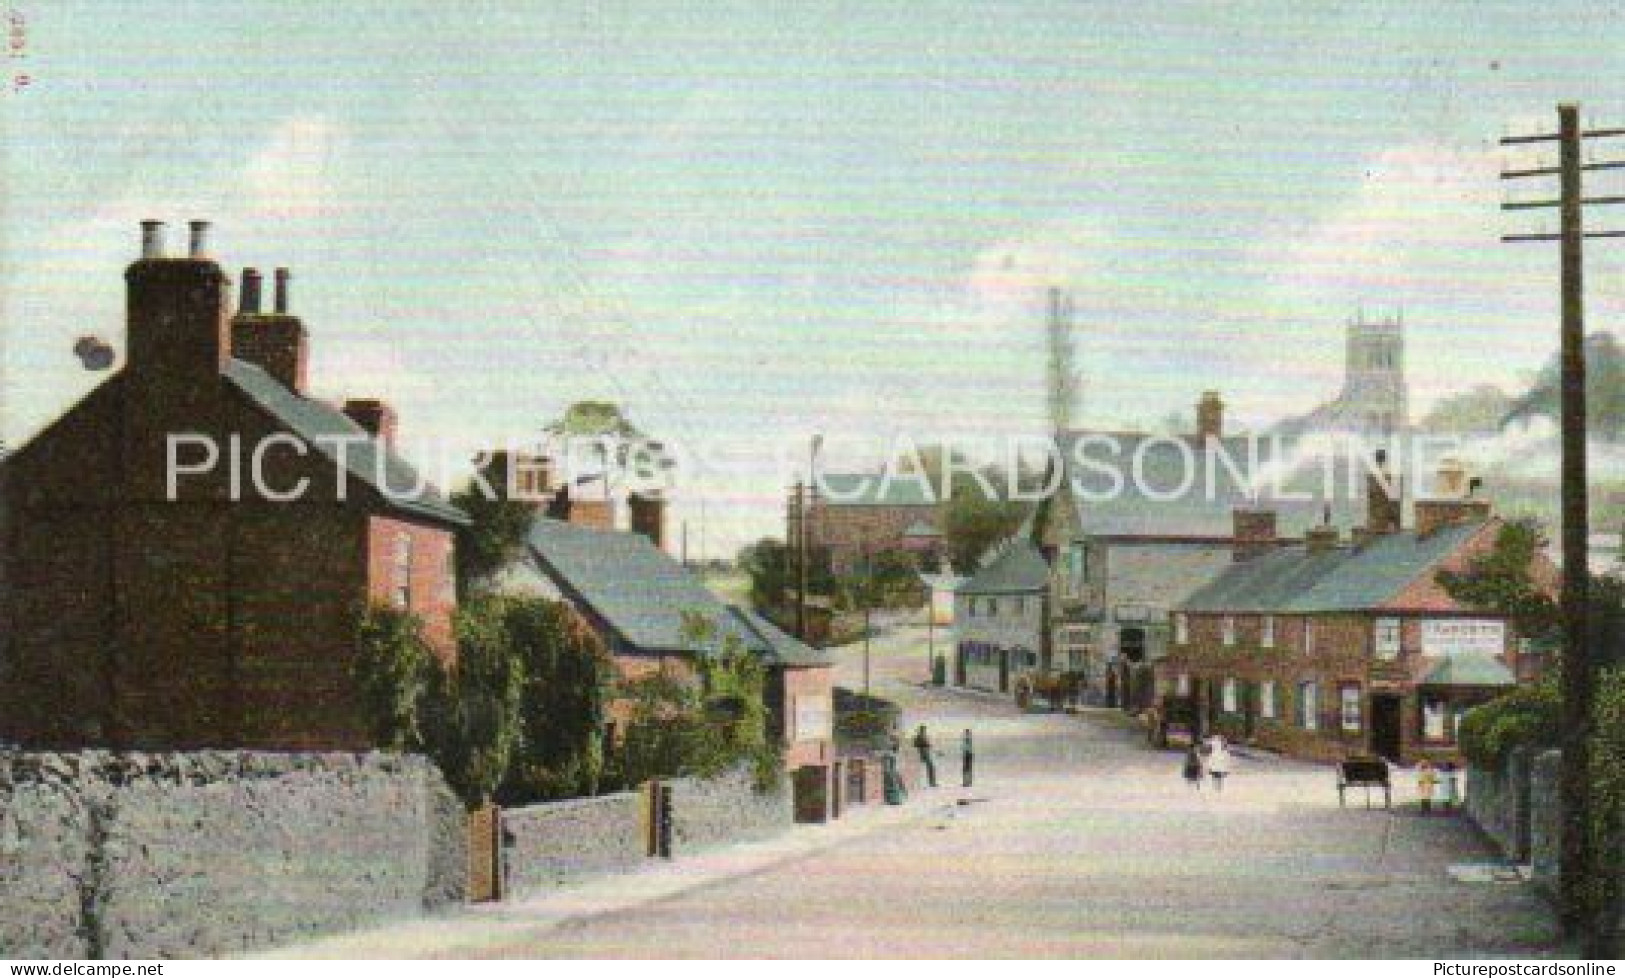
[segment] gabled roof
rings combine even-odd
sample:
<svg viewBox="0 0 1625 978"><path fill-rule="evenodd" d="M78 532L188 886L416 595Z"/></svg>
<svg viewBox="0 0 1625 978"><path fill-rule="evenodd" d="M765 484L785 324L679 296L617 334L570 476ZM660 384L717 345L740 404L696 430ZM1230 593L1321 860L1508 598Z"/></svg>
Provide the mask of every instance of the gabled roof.
<svg viewBox="0 0 1625 978"><path fill-rule="evenodd" d="M1282 548L1232 565L1180 605L1180 610L1199 612L1301 613L1377 610L1392 602L1414 581L1434 569L1488 525L1480 522L1445 527L1424 536L1410 530L1376 536L1360 546L1340 546L1317 554L1300 545Z"/></svg>
<svg viewBox="0 0 1625 978"><path fill-rule="evenodd" d="M1057 441L1066 465L1064 489L1069 490L1081 532L1088 536L1229 538L1233 533L1233 510L1247 506L1275 510L1278 534L1292 538L1322 521L1328 503L1335 523L1349 525L1363 517L1364 478L1355 478L1355 492L1351 495L1348 461L1336 453L1331 460L1333 493L1326 499L1324 474L1318 461L1291 473L1284 468L1294 451L1290 442L1235 436L1217 439L1210 452L1206 444L1194 438L1077 429L1063 434ZM1261 491L1255 494L1231 468L1232 460L1242 476L1252 475Z"/></svg>
<svg viewBox="0 0 1625 978"><path fill-rule="evenodd" d="M222 373L230 383L294 434L331 460L338 462L335 440L346 440L344 462L347 475L376 490L387 506L448 522L466 524L469 518L425 482L410 464L331 405L293 393L257 365L233 359L228 362Z"/></svg>
<svg viewBox="0 0 1625 978"><path fill-rule="evenodd" d="M741 624L758 638L759 646L751 646L768 664L795 668L828 666L833 665L833 659L828 653L814 649L786 633L756 612L736 606L730 606L730 610Z"/></svg>
<svg viewBox="0 0 1625 978"><path fill-rule="evenodd" d="M881 473L820 473L815 487L821 500L831 507L854 506L910 506L933 507L937 504L935 486L928 490L925 484L929 479L905 475L895 475L889 479Z"/></svg>
<svg viewBox="0 0 1625 978"><path fill-rule="evenodd" d="M959 594L1021 594L1043 592L1049 585L1049 567L1037 545L1025 536L1016 536L1007 541L976 573L957 588Z"/></svg>
<svg viewBox="0 0 1625 978"><path fill-rule="evenodd" d="M532 524L527 543L540 567L571 597L583 603L629 645L641 651L710 655L724 637L731 635L753 651L763 652L765 643L690 572L640 534L590 528L539 517ZM703 643L687 633L685 614L696 614L716 625L717 642Z"/></svg>
<svg viewBox="0 0 1625 978"><path fill-rule="evenodd" d="M1516 686L1516 678L1508 667L1498 658L1485 654L1444 655L1421 679L1419 685L1427 686L1482 687Z"/></svg>

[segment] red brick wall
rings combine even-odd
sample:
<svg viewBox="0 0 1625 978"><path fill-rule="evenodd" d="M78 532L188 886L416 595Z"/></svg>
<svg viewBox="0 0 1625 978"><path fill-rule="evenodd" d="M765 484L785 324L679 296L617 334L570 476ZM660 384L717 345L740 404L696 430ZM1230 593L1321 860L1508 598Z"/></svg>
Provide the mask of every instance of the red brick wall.
<svg viewBox="0 0 1625 978"><path fill-rule="evenodd" d="M456 657L451 619L456 607L454 570L452 566L454 539L452 533L435 525L412 522L398 517L375 515L368 520L366 552L367 569L366 592L372 602L394 606L397 578L395 563L398 543L403 538L411 540L409 610L422 620L425 637L446 662Z"/></svg>
<svg viewBox="0 0 1625 978"><path fill-rule="evenodd" d="M785 765L788 771L802 766L828 764L835 758L833 742L825 738L806 740L797 739L794 727L797 699L807 697L822 697L829 707L833 722L833 669L824 668L782 669L784 687L782 729L786 732Z"/></svg>

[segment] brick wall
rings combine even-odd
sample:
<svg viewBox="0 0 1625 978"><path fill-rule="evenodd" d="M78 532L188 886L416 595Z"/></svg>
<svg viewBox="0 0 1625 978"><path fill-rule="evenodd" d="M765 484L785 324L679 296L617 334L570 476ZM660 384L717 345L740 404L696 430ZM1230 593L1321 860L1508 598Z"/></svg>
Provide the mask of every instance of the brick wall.
<svg viewBox="0 0 1625 978"><path fill-rule="evenodd" d="M387 605L394 604L399 576L396 561L401 540L410 541L409 610L423 621L424 637L445 660L455 655L452 619L456 607L455 578L452 559L455 543L453 534L439 526L409 521L399 517L375 515L368 519L367 570L367 592L370 600Z"/></svg>
<svg viewBox="0 0 1625 978"><path fill-rule="evenodd" d="M798 705L802 700L812 699L821 700L824 706L823 712L833 724L833 669L825 667L773 670L782 675L783 696L782 707L784 714L780 721L785 739L785 766L788 771L804 765L827 765L834 759L834 747L831 729L819 731L802 731L796 728Z"/></svg>
<svg viewBox="0 0 1625 978"><path fill-rule="evenodd" d="M0 761L0 957L87 958L210 957L232 955L392 917L406 917L461 902L466 870L462 807L427 760L383 755L203 753L185 754L83 754L5 754Z"/></svg>

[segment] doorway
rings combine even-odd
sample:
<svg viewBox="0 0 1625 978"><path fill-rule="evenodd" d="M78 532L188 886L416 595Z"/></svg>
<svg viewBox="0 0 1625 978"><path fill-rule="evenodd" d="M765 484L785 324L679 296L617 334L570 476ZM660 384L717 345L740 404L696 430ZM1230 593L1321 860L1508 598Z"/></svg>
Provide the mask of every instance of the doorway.
<svg viewBox="0 0 1625 978"><path fill-rule="evenodd" d="M1396 763L1401 760L1402 748L1402 701L1398 695L1372 694L1371 700L1370 746L1373 753Z"/></svg>

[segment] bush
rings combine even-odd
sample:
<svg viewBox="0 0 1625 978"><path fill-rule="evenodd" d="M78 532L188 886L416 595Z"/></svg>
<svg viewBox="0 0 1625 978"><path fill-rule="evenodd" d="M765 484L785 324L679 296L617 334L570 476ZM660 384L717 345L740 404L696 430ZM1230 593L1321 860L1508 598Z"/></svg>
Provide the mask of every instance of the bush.
<svg viewBox="0 0 1625 978"><path fill-rule="evenodd" d="M355 660L352 667L368 728L376 745L385 750L408 750L419 743L419 705L424 696L432 655L421 635L421 624L416 617L402 610L384 606L370 606L363 611L357 627Z"/></svg>
<svg viewBox="0 0 1625 978"><path fill-rule="evenodd" d="M1536 684L1517 688L1467 712L1460 723L1459 740L1463 754L1469 761L1485 767L1499 768L1513 749L1521 747L1546 748L1558 746L1561 730L1561 694L1556 675L1549 675Z"/></svg>

